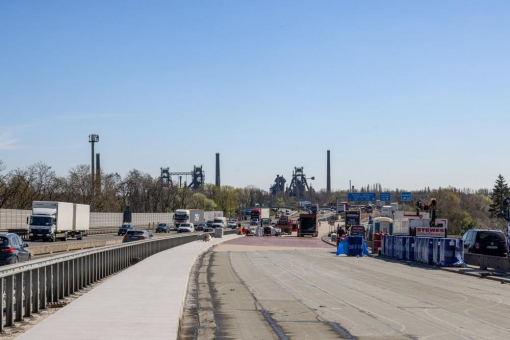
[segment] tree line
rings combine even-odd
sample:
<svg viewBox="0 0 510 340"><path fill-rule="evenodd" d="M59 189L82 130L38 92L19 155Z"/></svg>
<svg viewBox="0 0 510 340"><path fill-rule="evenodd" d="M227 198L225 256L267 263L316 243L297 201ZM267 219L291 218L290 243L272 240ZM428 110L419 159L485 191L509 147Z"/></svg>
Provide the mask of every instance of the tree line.
<svg viewBox="0 0 510 340"><path fill-rule="evenodd" d="M268 191L252 186L237 188L230 186L223 186L219 188L212 184L206 184L197 190L175 186L168 186L158 177L133 169L124 176L114 173L100 172L95 189L94 212L121 212L128 206L136 213L155 212L169 212L184 208L193 208L207 210L221 210L228 216L237 216L242 209L254 206L256 204L278 206L298 206L298 200L285 194L271 196ZM31 165L23 169L19 168L7 172L3 163L0 159L0 208L21 209L31 209L32 200L62 201L85 204L92 204L92 188L90 166L82 164L70 169L65 176L58 176L50 166L40 162ZM461 234L469 228L492 228L503 229L506 223L500 213L503 200L510 195L510 190L503 176L499 175L493 189L460 189L452 187L432 189L428 188L411 191L415 202L418 198L425 203L435 197L438 203L438 216L449 220L450 234ZM347 190L328 193L324 190L316 191L307 192L304 198L321 205L335 203L338 199L347 200ZM402 189L387 190L378 183L354 189L355 192L391 192L393 202L399 200ZM405 210L414 210L414 204L406 204Z"/></svg>
<svg viewBox="0 0 510 340"><path fill-rule="evenodd" d="M123 177L117 173L107 173L101 172L97 178L94 193L94 202L92 202L92 182L90 169L89 165L79 165L69 170L66 176L58 176L52 168L44 163L38 162L23 169L19 168L6 172L4 163L0 159L0 209L31 209L32 201L60 201L87 204L93 204L95 212L123 212L127 205L136 213L155 212L153 213L172 212L177 209L192 208L207 210L222 210L228 216L235 216L239 211L241 207L248 207L267 201L268 193L252 186L244 188L236 188L229 186L224 186L220 188L208 183L198 190L193 190L176 186L167 186L160 178L134 169L130 171Z"/></svg>

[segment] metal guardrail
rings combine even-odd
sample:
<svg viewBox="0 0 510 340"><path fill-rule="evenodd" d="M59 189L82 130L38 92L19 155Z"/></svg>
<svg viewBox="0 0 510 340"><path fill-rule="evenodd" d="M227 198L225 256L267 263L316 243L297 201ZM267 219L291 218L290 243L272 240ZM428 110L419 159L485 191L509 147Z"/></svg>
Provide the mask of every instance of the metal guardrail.
<svg viewBox="0 0 510 340"><path fill-rule="evenodd" d="M476 254L468 253L464 253L464 262L469 265L479 266L481 270L486 270L489 268L494 269L500 271L510 272L510 260L509 258L493 256Z"/></svg>
<svg viewBox="0 0 510 340"><path fill-rule="evenodd" d="M102 279L133 265L133 259L137 262L162 251L197 240L197 234L148 240L109 246L97 249L86 250L71 254L66 254L5 267L0 270L0 292L5 292L4 298L0 298L0 333L6 327L14 326L14 323L23 321L24 317L31 317L33 313L37 313L48 308L50 303L56 303ZM224 234L234 234L237 230L225 230Z"/></svg>

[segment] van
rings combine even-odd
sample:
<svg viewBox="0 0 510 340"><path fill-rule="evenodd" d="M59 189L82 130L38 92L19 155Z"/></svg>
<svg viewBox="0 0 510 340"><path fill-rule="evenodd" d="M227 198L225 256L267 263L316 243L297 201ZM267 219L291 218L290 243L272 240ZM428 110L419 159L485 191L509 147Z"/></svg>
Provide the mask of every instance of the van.
<svg viewBox="0 0 510 340"><path fill-rule="evenodd" d="M228 219L225 217L215 217L213 221L213 228L219 227L224 228L226 227L228 223Z"/></svg>
<svg viewBox="0 0 510 340"><path fill-rule="evenodd" d="M387 206L383 206L381 210L381 216L384 217L389 217L391 218L393 214L393 210L391 205L385 205Z"/></svg>

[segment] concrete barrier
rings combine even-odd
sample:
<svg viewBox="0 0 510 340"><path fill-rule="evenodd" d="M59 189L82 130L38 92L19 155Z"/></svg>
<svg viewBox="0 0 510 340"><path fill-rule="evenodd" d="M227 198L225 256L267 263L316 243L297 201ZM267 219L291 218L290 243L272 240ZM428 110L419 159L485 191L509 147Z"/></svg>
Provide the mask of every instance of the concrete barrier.
<svg viewBox="0 0 510 340"><path fill-rule="evenodd" d="M33 246L29 248L32 256L65 252L77 250L88 249L113 245L122 244L122 237L117 239L90 241L75 242L69 243L65 242L61 243L51 243L40 246ZM225 229L224 232L225 235L234 234L238 231L234 230ZM168 237L169 238L175 237L183 234L174 234ZM193 236L198 237L202 233L194 233ZM214 238L214 232L209 234Z"/></svg>
<svg viewBox="0 0 510 340"><path fill-rule="evenodd" d="M483 270L492 269L499 271L510 272L510 258L476 254L466 253L464 255L464 260L466 264L481 267L479 268Z"/></svg>
<svg viewBox="0 0 510 340"><path fill-rule="evenodd" d="M49 244L41 246L34 246L29 248L32 255L33 256L44 254L50 254L69 251L86 249L106 246L118 244L122 243L122 238L117 239L104 240L67 243Z"/></svg>

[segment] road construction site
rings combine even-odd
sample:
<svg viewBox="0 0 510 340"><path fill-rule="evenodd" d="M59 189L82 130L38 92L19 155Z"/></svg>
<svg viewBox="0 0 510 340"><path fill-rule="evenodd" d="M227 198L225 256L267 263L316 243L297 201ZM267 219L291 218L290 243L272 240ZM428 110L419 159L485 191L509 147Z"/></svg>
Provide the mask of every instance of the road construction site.
<svg viewBox="0 0 510 340"><path fill-rule="evenodd" d="M280 237L264 238L242 237L222 244L205 254L198 263L193 287L188 296L188 306L194 306L192 296L196 297L196 324L182 327L181 338L189 339L317 339L509 339L510 289L508 285L443 270L434 267L402 263L383 257L351 257L335 255L335 248L315 238ZM321 229L321 234L327 233L325 224Z"/></svg>

